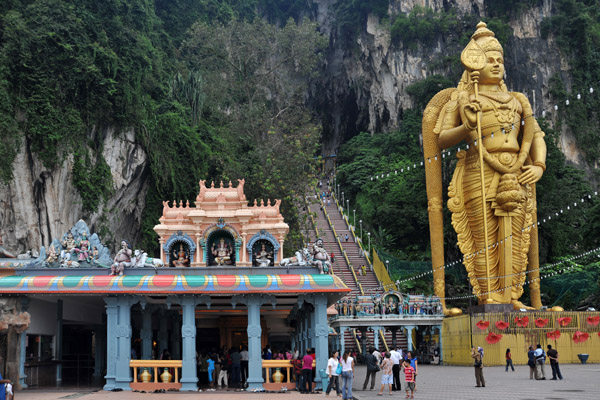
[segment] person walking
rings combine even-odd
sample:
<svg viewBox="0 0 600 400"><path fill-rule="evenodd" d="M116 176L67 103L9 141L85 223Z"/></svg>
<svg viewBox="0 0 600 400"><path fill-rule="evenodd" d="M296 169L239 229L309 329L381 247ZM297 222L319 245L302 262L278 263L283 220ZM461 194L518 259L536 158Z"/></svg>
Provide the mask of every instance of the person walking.
<svg viewBox="0 0 600 400"><path fill-rule="evenodd" d="M393 367L392 371L393 375L393 391L401 391L400 376L400 362L402 358L402 353L399 346L396 346L396 348L390 351L390 356L393 363Z"/></svg>
<svg viewBox="0 0 600 400"><path fill-rule="evenodd" d="M332 352L332 353L327 365L327 371L329 379L329 383L326 390L326 394L328 397L334 385L338 397L341 397L341 393L339 381L339 375L337 371L339 364L339 352L336 350Z"/></svg>
<svg viewBox="0 0 600 400"><path fill-rule="evenodd" d="M476 383L476 387L485 387L485 382L483 374L483 347L477 347L473 346L472 351L471 357L473 358L473 364L475 372Z"/></svg>
<svg viewBox="0 0 600 400"><path fill-rule="evenodd" d="M546 380L544 364L545 364L546 355L540 344L537 344L537 347L534 353L535 357L536 375L536 379L539 380Z"/></svg>
<svg viewBox="0 0 600 400"><path fill-rule="evenodd" d="M534 346L529 346L528 357L528 365L530 369L529 379L539 379L537 374L535 358L535 351L533 347Z"/></svg>
<svg viewBox="0 0 600 400"><path fill-rule="evenodd" d="M409 359L405 359L403 363L403 367L405 375L405 382L406 398L409 399L409 390L410 392L410 398L414 400L414 394L416 391L416 385L415 381L416 373L415 369L412 366Z"/></svg>
<svg viewBox="0 0 600 400"><path fill-rule="evenodd" d="M558 353L556 349L553 349L551 345L548 345L547 348L548 348L547 355L550 360L550 363L552 371L552 376L551 380L557 380L557 376L562 381L563 377L560 371L558 359L559 358Z"/></svg>
<svg viewBox="0 0 600 400"><path fill-rule="evenodd" d="M354 364L355 366L354 358L349 355L348 351L345 351L343 355L341 363L342 365L342 396L343 400L353 400L352 389L352 385L354 373Z"/></svg>
<svg viewBox="0 0 600 400"><path fill-rule="evenodd" d="M242 387L245 387L247 382L248 377L249 355L247 348L246 349L245 345L240 353L241 357L241 377Z"/></svg>
<svg viewBox="0 0 600 400"><path fill-rule="evenodd" d="M381 389L377 395L382 397L385 385L388 385L389 395L392 395L393 377L392 373L392 369L394 364L390 357L390 353L388 352L383 360L381 364L382 376L381 385Z"/></svg>
<svg viewBox="0 0 600 400"><path fill-rule="evenodd" d="M374 348L370 348L369 353L366 357L367 372L363 386L363 391L365 391L367 387L370 377L371 381L370 390L374 389L376 377L376 373L380 370L378 363L377 357L373 354L376 350Z"/></svg>
<svg viewBox="0 0 600 400"><path fill-rule="evenodd" d="M417 357L412 355L412 352L408 351L407 354L406 361L407 359L410 363L412 368L414 369L413 378L412 382L414 383L413 387L413 391L416 392L416 378L418 374L418 359Z"/></svg>
<svg viewBox="0 0 600 400"><path fill-rule="evenodd" d="M505 372L509 372L508 371L509 365L514 373L515 370L513 364L510 348L507 348L505 357L506 359L506 365Z"/></svg>
<svg viewBox="0 0 600 400"><path fill-rule="evenodd" d="M310 353L310 349L307 349L306 353L302 360L302 376L303 384L301 392L306 394L312 392L312 368L313 358Z"/></svg>

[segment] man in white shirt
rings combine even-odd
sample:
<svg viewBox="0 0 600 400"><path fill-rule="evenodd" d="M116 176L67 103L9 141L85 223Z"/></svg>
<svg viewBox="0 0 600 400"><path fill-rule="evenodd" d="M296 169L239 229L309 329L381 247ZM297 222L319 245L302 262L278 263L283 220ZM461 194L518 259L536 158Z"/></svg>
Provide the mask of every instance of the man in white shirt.
<svg viewBox="0 0 600 400"><path fill-rule="evenodd" d="M376 357L378 365L380 364L382 359L382 354L377 350L379 349L375 349L375 351L373 353L374 356Z"/></svg>
<svg viewBox="0 0 600 400"><path fill-rule="evenodd" d="M402 359L402 351L398 345L396 348L390 351L390 358L393 363L392 372L393 376L393 380L392 391L401 391L400 375L400 362Z"/></svg>
<svg viewBox="0 0 600 400"><path fill-rule="evenodd" d="M540 344L537 344L537 347L534 353L535 360L536 366L537 377L542 380L546 380L544 367L546 355Z"/></svg>

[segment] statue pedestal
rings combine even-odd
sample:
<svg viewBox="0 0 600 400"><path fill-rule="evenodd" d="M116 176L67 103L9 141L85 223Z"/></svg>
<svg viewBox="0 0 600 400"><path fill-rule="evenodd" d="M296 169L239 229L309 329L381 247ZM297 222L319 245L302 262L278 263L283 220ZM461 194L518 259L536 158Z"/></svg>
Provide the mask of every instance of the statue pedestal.
<svg viewBox="0 0 600 400"><path fill-rule="evenodd" d="M514 312L513 304L480 304L482 305L477 305L469 307L469 314L487 313L496 312Z"/></svg>

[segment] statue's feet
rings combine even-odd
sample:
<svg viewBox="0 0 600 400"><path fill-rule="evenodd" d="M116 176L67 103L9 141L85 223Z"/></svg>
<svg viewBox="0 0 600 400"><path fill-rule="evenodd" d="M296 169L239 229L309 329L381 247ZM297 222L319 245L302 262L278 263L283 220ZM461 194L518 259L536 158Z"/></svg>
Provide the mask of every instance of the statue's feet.
<svg viewBox="0 0 600 400"><path fill-rule="evenodd" d="M517 300L512 300L511 303L513 305L513 309L517 311L520 311L521 309L530 310L535 310L535 308L528 306L527 306L523 303Z"/></svg>

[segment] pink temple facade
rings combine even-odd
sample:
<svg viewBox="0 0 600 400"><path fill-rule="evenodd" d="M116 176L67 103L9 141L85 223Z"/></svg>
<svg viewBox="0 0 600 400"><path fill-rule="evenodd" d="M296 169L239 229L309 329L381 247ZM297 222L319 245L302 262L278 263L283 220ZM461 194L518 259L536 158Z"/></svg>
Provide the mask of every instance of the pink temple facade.
<svg viewBox="0 0 600 400"><path fill-rule="evenodd" d="M270 200L260 200L260 204L254 199L254 205L249 206L244 191L244 179L234 188L231 182L225 187L222 181L216 188L213 181L207 188L204 180L199 182L200 190L193 207L186 201L163 202L163 213L154 229L159 236L162 259L166 266L177 267L189 267L226 266L246 267L258 266L257 258L263 260L269 259L269 266L277 265L283 256L283 244L289 229L279 209L282 200L277 200L272 204Z"/></svg>

